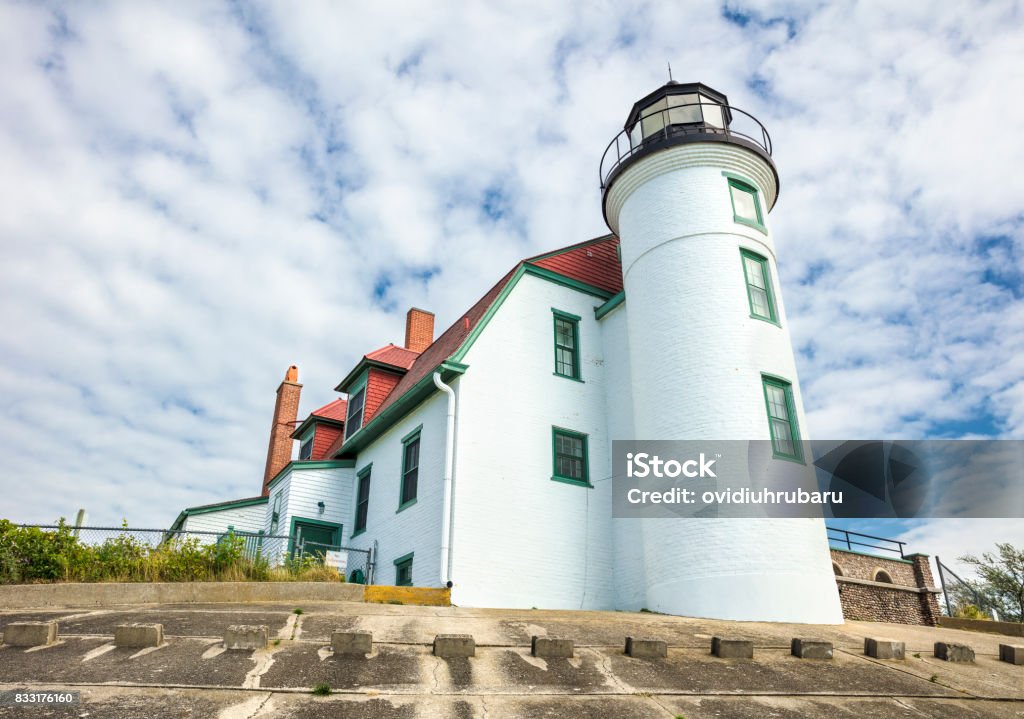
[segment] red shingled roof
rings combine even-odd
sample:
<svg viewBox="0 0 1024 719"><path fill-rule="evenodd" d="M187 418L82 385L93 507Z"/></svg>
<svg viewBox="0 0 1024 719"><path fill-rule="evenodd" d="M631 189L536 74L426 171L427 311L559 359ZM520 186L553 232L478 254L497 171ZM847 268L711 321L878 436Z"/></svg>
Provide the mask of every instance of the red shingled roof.
<svg viewBox="0 0 1024 719"><path fill-rule="evenodd" d="M337 399L311 412L311 416L317 417L321 417L332 420L344 422L346 418L347 399Z"/></svg>
<svg viewBox="0 0 1024 719"><path fill-rule="evenodd" d="M442 362L450 358L459 348L497 298L522 264L530 264L616 294L623 289L621 266L617 249L620 240L611 234L523 260L511 270L476 303L419 355L393 345L377 351L382 352L391 348L412 355L414 360L409 363L408 370L374 414L378 416L424 378ZM332 458L342 448L343 438L339 438L326 454ZM366 358L375 359L372 354Z"/></svg>
<svg viewBox="0 0 1024 719"><path fill-rule="evenodd" d="M622 271L617 249L619 240L611 235L568 247L551 253L547 253L525 260L525 262L600 288L615 294L623 290Z"/></svg>
<svg viewBox="0 0 1024 719"><path fill-rule="evenodd" d="M407 370L414 364L420 353L410 350L406 348L397 346L393 343L365 355L365 359L391 365L402 369Z"/></svg>

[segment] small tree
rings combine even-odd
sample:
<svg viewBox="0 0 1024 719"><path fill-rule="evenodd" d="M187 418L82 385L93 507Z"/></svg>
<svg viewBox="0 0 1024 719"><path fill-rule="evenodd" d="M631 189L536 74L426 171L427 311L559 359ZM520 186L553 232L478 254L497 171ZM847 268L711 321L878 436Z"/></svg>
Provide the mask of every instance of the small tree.
<svg viewBox="0 0 1024 719"><path fill-rule="evenodd" d="M1024 550L1018 549L1009 543L996 543L997 553L984 552L980 558L971 555L961 556L958 560L974 567L979 577L978 587L984 596L992 602L1004 621L1024 622Z"/></svg>

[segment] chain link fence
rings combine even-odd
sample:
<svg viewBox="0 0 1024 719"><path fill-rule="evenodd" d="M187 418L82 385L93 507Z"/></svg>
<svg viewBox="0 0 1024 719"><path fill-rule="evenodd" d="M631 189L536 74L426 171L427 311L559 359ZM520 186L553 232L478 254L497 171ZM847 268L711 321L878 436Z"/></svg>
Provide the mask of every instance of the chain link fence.
<svg viewBox="0 0 1024 719"><path fill-rule="evenodd" d="M94 548L129 543L140 549L147 551L188 546L206 547L230 541L241 543L241 558L250 562L264 561L271 567L294 565L303 567L322 566L334 568L349 581L368 584L373 574L372 551L336 545L326 545L307 541L300 537L230 529L224 532L121 527L76 527L68 525L41 525L19 524L22 529L36 529L46 533L68 532L82 545Z"/></svg>

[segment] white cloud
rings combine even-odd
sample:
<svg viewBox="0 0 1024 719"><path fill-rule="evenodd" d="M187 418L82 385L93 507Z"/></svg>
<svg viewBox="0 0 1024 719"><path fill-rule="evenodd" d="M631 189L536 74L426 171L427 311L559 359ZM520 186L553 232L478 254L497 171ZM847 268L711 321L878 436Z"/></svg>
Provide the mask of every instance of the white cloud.
<svg viewBox="0 0 1024 719"><path fill-rule="evenodd" d="M59 13L33 4L0 8L0 63L6 83L0 98L0 258L0 515L38 522L89 507L94 521L166 525L181 507L258 492L274 390L288 364L301 365L305 412L333 398L332 388L363 352L402 337L402 316L409 305L430 307L444 327L523 256L603 233L596 163L634 101L665 80L664 63L671 59L676 78L710 83L766 123L774 138L783 189L772 219L812 437L923 436L978 421L1011 438L1024 433L1023 210L1014 180L1024 162L1023 31L1013 3L728 3L735 21L689 4L409 4L399 7L272 3L220 10L203 3L74 4ZM502 210L496 217L481 209L488 195ZM390 284L382 301L372 297L382 279Z"/></svg>

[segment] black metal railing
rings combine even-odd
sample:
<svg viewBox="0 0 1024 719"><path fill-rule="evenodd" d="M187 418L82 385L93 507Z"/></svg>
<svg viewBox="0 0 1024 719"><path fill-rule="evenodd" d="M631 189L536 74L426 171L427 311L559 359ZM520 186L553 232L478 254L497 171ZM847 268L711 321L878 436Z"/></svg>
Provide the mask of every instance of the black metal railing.
<svg viewBox="0 0 1024 719"><path fill-rule="evenodd" d="M703 138L748 144L768 157L772 156L772 144L770 136L762 123L749 113L739 108L714 102L696 102L659 109L639 117L631 127L623 130L609 143L602 157L599 169L600 186L602 190L607 188L614 174L629 160L641 154L690 137L694 139ZM660 128L645 135L644 128L652 125ZM708 113L717 119L713 122L708 122ZM693 113L694 108L699 114L699 120Z"/></svg>
<svg viewBox="0 0 1024 719"><path fill-rule="evenodd" d="M848 551L855 551L854 546L876 549L882 551L898 554L900 558L904 558L904 547L906 543L902 541L870 535L832 527L826 527L830 546L839 549L844 548ZM879 544L859 541L865 539L883 543Z"/></svg>

